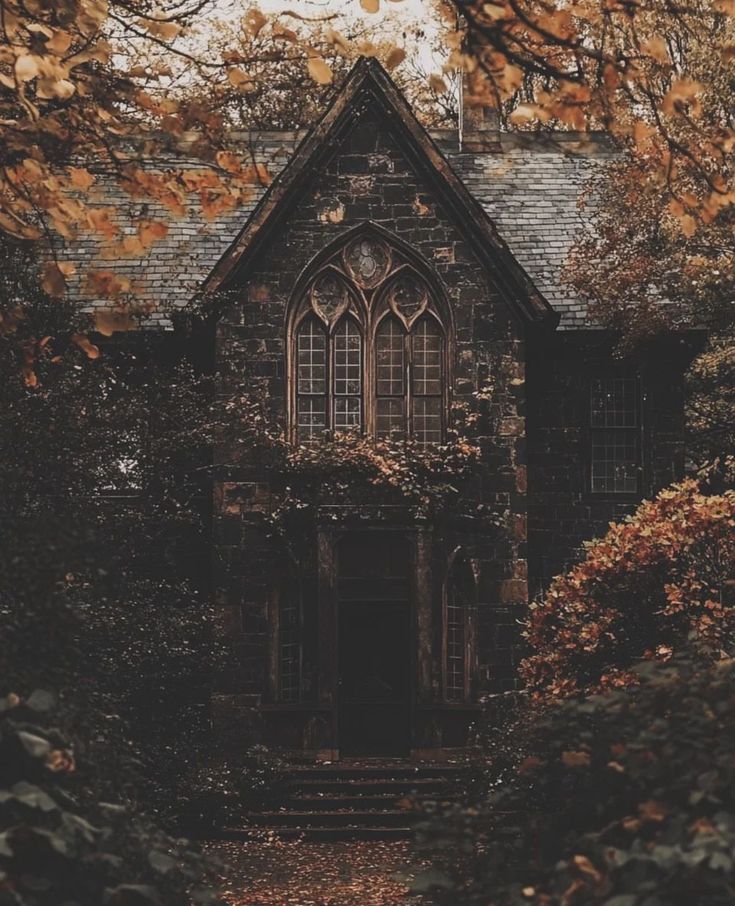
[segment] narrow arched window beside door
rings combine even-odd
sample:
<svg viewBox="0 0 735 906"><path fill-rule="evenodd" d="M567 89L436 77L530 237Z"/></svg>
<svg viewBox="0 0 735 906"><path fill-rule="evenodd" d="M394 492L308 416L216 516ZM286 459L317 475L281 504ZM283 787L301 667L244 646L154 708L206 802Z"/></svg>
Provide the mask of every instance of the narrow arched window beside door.
<svg viewBox="0 0 735 906"><path fill-rule="evenodd" d="M326 433L362 432L382 439L402 440L410 437L423 446L442 442L446 430L448 405L449 329L446 308L408 257L381 238L364 235L335 250L305 282L305 289L295 297L289 320L290 376L294 439L311 443Z"/></svg>
<svg viewBox="0 0 735 906"><path fill-rule="evenodd" d="M444 643L444 697L447 702L460 703L467 701L471 693L471 682L474 628L475 576L469 563L462 557L457 557L450 567L445 590L443 629Z"/></svg>

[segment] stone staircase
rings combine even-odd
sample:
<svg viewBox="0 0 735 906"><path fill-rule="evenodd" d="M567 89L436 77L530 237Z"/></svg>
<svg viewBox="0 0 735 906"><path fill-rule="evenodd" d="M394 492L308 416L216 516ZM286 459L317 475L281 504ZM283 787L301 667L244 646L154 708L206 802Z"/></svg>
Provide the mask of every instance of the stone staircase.
<svg viewBox="0 0 735 906"><path fill-rule="evenodd" d="M421 816L421 803L428 801L446 802L460 800L472 770L464 764L417 763L402 760L376 761L347 761L328 765L294 766L290 769L282 801L277 808L243 814L243 826L226 828L221 835L228 840L247 839L264 832L274 833L283 838L302 837L314 841L403 839L411 836L413 826Z"/></svg>

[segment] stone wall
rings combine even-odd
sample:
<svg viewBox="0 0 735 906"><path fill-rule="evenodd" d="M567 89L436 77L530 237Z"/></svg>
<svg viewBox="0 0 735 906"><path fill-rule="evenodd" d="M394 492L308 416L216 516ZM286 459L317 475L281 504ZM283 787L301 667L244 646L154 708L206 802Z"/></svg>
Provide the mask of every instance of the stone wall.
<svg viewBox="0 0 735 906"><path fill-rule="evenodd" d="M483 450L484 470L464 492L474 501L474 515L428 528L433 580L432 694L440 698L440 634L437 623L448 559L459 546L472 561L478 578L477 693L513 687L517 622L527 602L526 533L525 352L521 331L472 252L463 230L435 198L429 181L418 173L387 124L367 110L326 165L293 201L274 237L240 281L234 298L222 312L217 329L217 363L221 398L245 390L267 400L272 421L283 426L287 406L285 321L293 286L313 257L352 228L370 219L406 243L434 269L454 316L451 399L454 406L472 403L475 391L488 388L473 438ZM247 462L228 463L229 444L219 451L220 466L215 509L215 539L221 628L234 643L238 659L222 681L223 707L237 695L273 696L269 680L269 606L273 607L273 585L284 556L263 530L263 513L272 504L267 464ZM503 528L487 528L491 517L503 514Z"/></svg>

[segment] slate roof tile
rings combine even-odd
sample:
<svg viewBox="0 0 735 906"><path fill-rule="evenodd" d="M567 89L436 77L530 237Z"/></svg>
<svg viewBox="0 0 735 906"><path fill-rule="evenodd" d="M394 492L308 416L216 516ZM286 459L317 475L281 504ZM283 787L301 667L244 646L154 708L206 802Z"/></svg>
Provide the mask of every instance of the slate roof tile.
<svg viewBox="0 0 735 906"><path fill-rule="evenodd" d="M462 151L454 144L440 143L453 168L494 221L501 236L542 293L561 316L561 328L590 326L585 306L561 280L561 273L569 250L590 219L590 206L581 211L578 204L582 190L595 170L612 158L612 152L603 139L576 143L567 135L551 141L546 137L503 136L498 151ZM184 217L172 218L170 212L145 200L131 199L110 179L99 173L97 180L99 206L114 208L113 218L122 233L130 233L129 217L161 218L169 223L168 233L143 258L119 257L111 252L117 242L106 245L84 236L60 250L60 257L77 262L80 277L72 278L71 289L79 298L89 299L90 306L106 300L89 298L83 282L88 269L110 270L131 279L134 298L152 309L146 325L158 327L169 322L163 312L186 305L236 236L266 189L258 186L247 204L212 221L205 220L196 201L190 204ZM273 177L282 169L299 141L296 133L262 135L250 143L257 160L266 162ZM151 167L182 166L203 167L200 162L168 159L151 162Z"/></svg>

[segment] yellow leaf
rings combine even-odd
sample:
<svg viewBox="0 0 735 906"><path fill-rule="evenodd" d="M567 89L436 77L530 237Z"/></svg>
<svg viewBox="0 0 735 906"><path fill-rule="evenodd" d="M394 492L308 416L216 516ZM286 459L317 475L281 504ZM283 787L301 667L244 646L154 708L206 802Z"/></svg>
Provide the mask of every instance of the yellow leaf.
<svg viewBox="0 0 735 906"><path fill-rule="evenodd" d="M18 80L22 82L30 81L39 75L39 61L37 57L29 54L22 54L16 59L15 66L15 74Z"/></svg>
<svg viewBox="0 0 735 906"><path fill-rule="evenodd" d="M72 42L71 35L63 31L55 31L52 38L45 43L45 48L55 54L61 56L67 52Z"/></svg>
<svg viewBox="0 0 735 906"><path fill-rule="evenodd" d="M349 43L345 37L338 31L331 28L327 30L326 36L326 40L337 49L345 54L349 51L350 47Z"/></svg>
<svg viewBox="0 0 735 906"><path fill-rule="evenodd" d="M669 63L669 58L668 47L665 40L660 36L656 35L641 44L641 50L646 54L661 63Z"/></svg>
<svg viewBox="0 0 735 906"><path fill-rule="evenodd" d="M688 238L692 237L696 231L696 221L692 215L685 214L679 218L679 223L680 229L683 235Z"/></svg>
<svg viewBox="0 0 735 906"><path fill-rule="evenodd" d="M256 87L248 74L239 68L232 68L228 70L227 76L230 83L234 87L243 92L251 91Z"/></svg>
<svg viewBox="0 0 735 906"><path fill-rule="evenodd" d="M313 80L319 84L327 84L331 83L333 76L332 70L329 66L322 58L317 57L313 57L308 60L307 66L309 74Z"/></svg>
<svg viewBox="0 0 735 906"><path fill-rule="evenodd" d="M37 86L36 96L43 99L56 98L63 100L68 100L76 92L76 87L74 83L67 79L53 80L55 79L39 79Z"/></svg>
<svg viewBox="0 0 735 906"><path fill-rule="evenodd" d="M373 14L379 12L380 0L360 0L360 4L363 9L368 13Z"/></svg>
<svg viewBox="0 0 735 906"><path fill-rule="evenodd" d="M172 40L182 32L182 26L174 22L163 21L153 18L154 19L143 18L138 21L138 24L152 35L164 41Z"/></svg>
<svg viewBox="0 0 735 906"><path fill-rule="evenodd" d="M505 5L490 3L485 3L483 6L483 12L489 17L494 20L499 20L505 18L507 14Z"/></svg>
<svg viewBox="0 0 735 906"><path fill-rule="evenodd" d="M392 70L402 63L406 57L406 53L404 49L399 47L392 47L388 53L385 60L385 65L387 69Z"/></svg>

